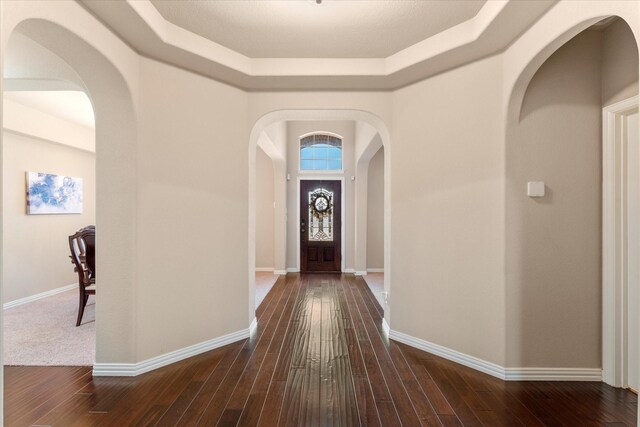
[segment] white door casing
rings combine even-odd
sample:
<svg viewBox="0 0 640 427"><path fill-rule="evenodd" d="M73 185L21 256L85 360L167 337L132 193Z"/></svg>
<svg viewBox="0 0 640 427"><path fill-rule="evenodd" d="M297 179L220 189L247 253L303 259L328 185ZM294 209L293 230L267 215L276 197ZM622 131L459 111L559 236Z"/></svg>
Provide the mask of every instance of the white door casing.
<svg viewBox="0 0 640 427"><path fill-rule="evenodd" d="M623 338L626 345L626 377L623 386L638 390L639 377L638 368L639 317L638 317L640 277L640 147L637 142L639 137L638 128L638 114L637 109L634 113L624 116L622 124L623 136L627 143L627 237L628 258L627 269L627 285L624 297L626 308L626 334Z"/></svg>
<svg viewBox="0 0 640 427"><path fill-rule="evenodd" d="M616 387L627 386L629 366L629 337L632 332L637 343L638 325L637 315L640 301L628 299L629 283L634 284L640 280L640 267L637 259L640 252L640 220L637 215L640 210L640 148L637 134L627 134L628 117L637 117L638 107L638 97L636 96L603 108L603 249L602 253L603 311L603 382Z"/></svg>

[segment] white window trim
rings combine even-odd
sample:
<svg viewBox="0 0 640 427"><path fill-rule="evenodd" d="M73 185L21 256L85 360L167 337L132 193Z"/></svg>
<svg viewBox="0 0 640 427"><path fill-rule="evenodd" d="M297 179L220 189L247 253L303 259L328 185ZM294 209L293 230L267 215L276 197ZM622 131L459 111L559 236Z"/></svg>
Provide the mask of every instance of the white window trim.
<svg viewBox="0 0 640 427"><path fill-rule="evenodd" d="M344 138L340 135L333 132L325 131L313 131L302 135L298 137L297 159L298 175L314 174L318 174L322 175L329 174L344 174L345 171L344 166ZM341 158L340 158L342 167L341 169L321 170L315 170L311 169L305 170L301 169L301 149L300 145L302 139L314 135L327 135L341 139Z"/></svg>

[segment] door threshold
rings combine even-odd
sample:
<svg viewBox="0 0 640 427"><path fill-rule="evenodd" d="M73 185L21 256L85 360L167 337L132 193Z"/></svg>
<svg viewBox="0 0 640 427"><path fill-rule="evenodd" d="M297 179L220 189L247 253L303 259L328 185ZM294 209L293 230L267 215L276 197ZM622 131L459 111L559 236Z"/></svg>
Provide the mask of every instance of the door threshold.
<svg viewBox="0 0 640 427"><path fill-rule="evenodd" d="M635 389L631 387L627 387L627 390L637 395L638 395L638 390Z"/></svg>
<svg viewBox="0 0 640 427"><path fill-rule="evenodd" d="M299 273L306 274L342 274L342 272L340 271L302 271Z"/></svg>

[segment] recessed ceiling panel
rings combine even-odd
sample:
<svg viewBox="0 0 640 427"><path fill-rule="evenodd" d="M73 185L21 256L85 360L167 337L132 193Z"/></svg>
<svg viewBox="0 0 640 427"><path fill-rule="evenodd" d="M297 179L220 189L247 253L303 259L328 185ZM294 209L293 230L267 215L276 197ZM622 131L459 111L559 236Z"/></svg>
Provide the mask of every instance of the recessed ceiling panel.
<svg viewBox="0 0 640 427"><path fill-rule="evenodd" d="M153 5L167 21L249 57L256 58L383 58L474 17L484 4L485 0L446 1L440 0L406 0L384 1L360 0L325 0L318 6L314 0L234 0L194 1L152 0Z"/></svg>

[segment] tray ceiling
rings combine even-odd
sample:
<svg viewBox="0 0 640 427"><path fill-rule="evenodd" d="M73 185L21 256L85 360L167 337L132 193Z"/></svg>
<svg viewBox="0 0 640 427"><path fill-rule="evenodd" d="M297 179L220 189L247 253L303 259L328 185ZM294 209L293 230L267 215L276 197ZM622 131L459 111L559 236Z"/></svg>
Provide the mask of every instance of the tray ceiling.
<svg viewBox="0 0 640 427"><path fill-rule="evenodd" d="M432 0L375 1L369 0L350 1L340 0L326 0L320 5L310 0L197 1L151 0L153 5L167 21L249 57L256 58L379 58L389 56L414 44L474 17L484 4L485 0L450 1Z"/></svg>
<svg viewBox="0 0 640 427"><path fill-rule="evenodd" d="M118 1L78 0L88 10L140 54L213 78L246 90L389 90L398 88L461 65L502 51L556 4L557 0L437 1L429 0L324 0L320 6L311 0L182 1L160 0L124 0Z"/></svg>

